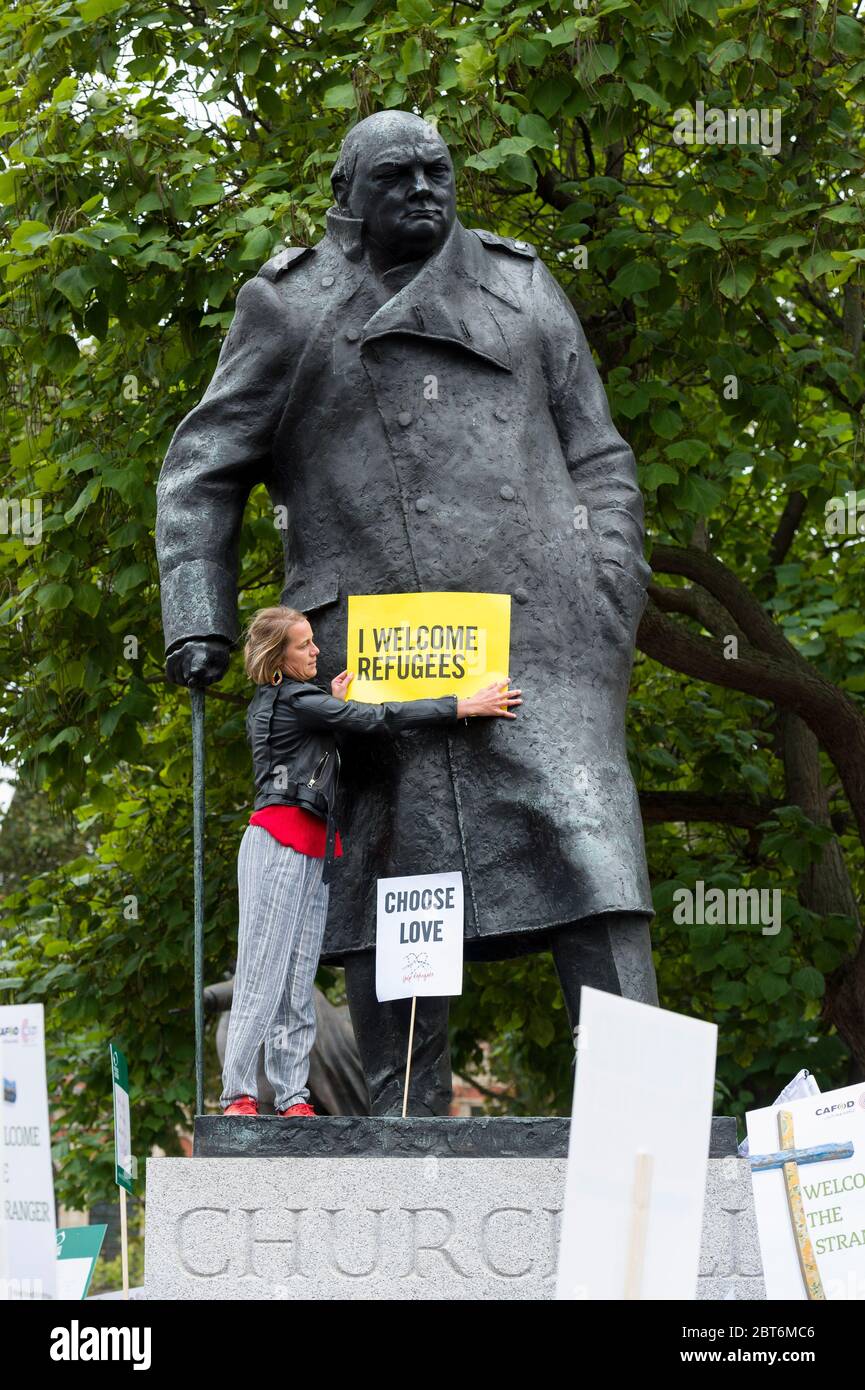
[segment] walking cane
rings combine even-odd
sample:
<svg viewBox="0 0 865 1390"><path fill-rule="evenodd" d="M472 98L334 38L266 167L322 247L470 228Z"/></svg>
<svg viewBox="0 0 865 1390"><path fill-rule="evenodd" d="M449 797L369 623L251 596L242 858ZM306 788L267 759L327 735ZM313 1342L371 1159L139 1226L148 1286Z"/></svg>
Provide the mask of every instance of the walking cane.
<svg viewBox="0 0 865 1390"><path fill-rule="evenodd" d="M190 686L192 728L193 762L193 858L194 880L194 1002L196 1094L195 1115L204 1114L204 1072L203 1049L204 1022L203 977L204 858L205 804L205 751L204 736L205 714L205 687Z"/></svg>

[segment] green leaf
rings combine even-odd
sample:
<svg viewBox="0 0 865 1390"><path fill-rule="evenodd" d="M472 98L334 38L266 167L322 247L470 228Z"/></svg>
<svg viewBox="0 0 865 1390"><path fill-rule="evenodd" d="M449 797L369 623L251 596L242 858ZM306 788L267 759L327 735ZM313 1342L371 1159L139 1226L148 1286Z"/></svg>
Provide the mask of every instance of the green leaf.
<svg viewBox="0 0 865 1390"><path fill-rule="evenodd" d="M825 978L820 971L812 967L805 967L795 971L791 978L792 985L808 998L821 998L825 992Z"/></svg>
<svg viewBox="0 0 865 1390"><path fill-rule="evenodd" d="M470 90L494 64L494 56L486 45L476 42L457 50L457 76L460 87L466 91Z"/></svg>
<svg viewBox="0 0 865 1390"><path fill-rule="evenodd" d="M251 42L243 45L240 49L238 55L238 64L240 71L247 75L252 75L257 72L261 59L261 48L259 44Z"/></svg>
<svg viewBox="0 0 865 1390"><path fill-rule="evenodd" d="M528 137L518 136L505 138L490 148L468 158L465 162L467 167L486 171L497 168L504 163L511 155L524 156L533 145L533 141Z"/></svg>
<svg viewBox="0 0 865 1390"><path fill-rule="evenodd" d="M726 39L713 50L708 59L708 65L714 72L719 73L732 62L736 61L745 56L746 52L745 44L738 40Z"/></svg>
<svg viewBox="0 0 865 1390"><path fill-rule="evenodd" d="M612 283L611 288L614 292L624 297L631 297L636 294L654 287L660 282L660 272L655 266L647 262L634 260L625 265L618 273Z"/></svg>
<svg viewBox="0 0 865 1390"><path fill-rule="evenodd" d="M830 251L820 251L808 257L802 264L801 269L807 281L811 283L822 276L839 269Z"/></svg>
<svg viewBox="0 0 865 1390"><path fill-rule="evenodd" d="M65 583L54 582L43 585L36 591L35 598L37 604L47 611L54 611L67 607L73 597L73 589Z"/></svg>
<svg viewBox="0 0 865 1390"><path fill-rule="evenodd" d="M618 63L618 56L615 48L611 44L602 43L596 45L590 49L580 66L581 73L586 80L590 82L596 81L605 75L614 71Z"/></svg>
<svg viewBox="0 0 865 1390"><path fill-rule="evenodd" d="M863 218L862 213L858 207L851 203L843 203L827 210L821 214L821 218L841 223L861 222Z"/></svg>
<svg viewBox="0 0 865 1390"><path fill-rule="evenodd" d="M650 86L646 84L626 79L626 84L635 98L644 102L652 108L662 111L670 110L670 104L663 96Z"/></svg>
<svg viewBox="0 0 865 1390"><path fill-rule="evenodd" d="M750 265L740 263L728 270L720 280L718 288L725 297L738 301L744 298L752 287L756 278L756 269Z"/></svg>
<svg viewBox="0 0 865 1390"><path fill-rule="evenodd" d="M427 0L398 0L397 7L399 13L414 27L421 27L425 25L429 25L435 16L434 6Z"/></svg>
<svg viewBox="0 0 865 1390"><path fill-rule="evenodd" d="M148 566L139 562L125 567L118 573L114 581L114 591L119 594L124 595L137 588L149 578Z"/></svg>
<svg viewBox="0 0 865 1390"><path fill-rule="evenodd" d="M673 484L677 482L680 475L669 465L659 461L654 461L640 468L640 480L642 487L650 492L663 484Z"/></svg>
<svg viewBox="0 0 865 1390"><path fill-rule="evenodd" d="M74 338L67 334L58 334L51 337L48 341L45 348L45 359L55 375L64 376L80 364L80 356L78 346Z"/></svg>
<svg viewBox="0 0 865 1390"><path fill-rule="evenodd" d="M29 254L43 245L51 238L51 229L43 222L25 219L19 223L11 235L10 244L14 250Z"/></svg>
<svg viewBox="0 0 865 1390"><path fill-rule="evenodd" d="M547 122L541 116L529 114L520 118L517 128L521 136L525 136L532 144L549 150L554 149L556 143L554 134Z"/></svg>
<svg viewBox="0 0 865 1390"><path fill-rule="evenodd" d="M99 610L103 597L99 588L95 584L82 582L75 585L74 594L75 607L91 617L95 617Z"/></svg>
<svg viewBox="0 0 865 1390"><path fill-rule="evenodd" d="M653 413L650 418L650 422L653 432L663 438L670 440L674 439L681 431L683 424L682 418L677 412L667 408L664 408Z"/></svg>
<svg viewBox="0 0 865 1390"><path fill-rule="evenodd" d="M673 495L676 506L688 514L709 516L714 512L723 495L719 487L696 474L688 474L679 483Z"/></svg>
<svg viewBox="0 0 865 1390"><path fill-rule="evenodd" d="M215 182L212 171L206 171L196 177L189 190L189 202L194 207L212 205L219 202L224 196L224 189L219 183Z"/></svg>
<svg viewBox="0 0 865 1390"><path fill-rule="evenodd" d="M353 109L356 104L356 96L353 84L349 82L336 84L326 91L323 98L324 107L330 109Z"/></svg>
<svg viewBox="0 0 865 1390"><path fill-rule="evenodd" d="M691 468L702 461L709 452L709 447L705 441L696 438L690 437L668 445L664 451L667 458L682 462L687 468Z"/></svg>
<svg viewBox="0 0 865 1390"><path fill-rule="evenodd" d="M696 222L689 227L680 235L680 240L686 244L695 244L707 246L718 250L722 249L722 241L717 231L702 222Z"/></svg>
<svg viewBox="0 0 865 1390"><path fill-rule="evenodd" d="M54 278L53 283L56 289L60 291L74 307L78 308L82 307L89 292L96 286L97 278L93 271L87 266L78 265L70 268L62 272Z"/></svg>
<svg viewBox="0 0 865 1390"><path fill-rule="evenodd" d="M809 244L811 238L802 234L790 233L772 239L762 247L762 251L764 255L776 258L780 256L783 251L804 245Z"/></svg>
<svg viewBox="0 0 865 1390"><path fill-rule="evenodd" d="M102 484L102 479L98 476L90 479L82 490L75 502L64 514L64 520L68 523L74 521L91 503L99 494Z"/></svg>
<svg viewBox="0 0 865 1390"><path fill-rule="evenodd" d="M121 8L126 4L128 0L83 0L77 6L82 19L89 23Z"/></svg>
<svg viewBox="0 0 865 1390"><path fill-rule="evenodd" d="M242 246L239 258L241 262L263 262L269 257L272 243L272 234L270 229L263 225L254 228L247 233Z"/></svg>
<svg viewBox="0 0 865 1390"><path fill-rule="evenodd" d="M572 83L564 77L558 76L547 79L534 90L533 102L542 115L548 120L556 113L573 90Z"/></svg>
<svg viewBox="0 0 865 1390"><path fill-rule="evenodd" d="M783 997L787 992L787 982L783 975L776 974L770 971L765 971L760 974L757 982L760 995L768 1003L772 1003Z"/></svg>

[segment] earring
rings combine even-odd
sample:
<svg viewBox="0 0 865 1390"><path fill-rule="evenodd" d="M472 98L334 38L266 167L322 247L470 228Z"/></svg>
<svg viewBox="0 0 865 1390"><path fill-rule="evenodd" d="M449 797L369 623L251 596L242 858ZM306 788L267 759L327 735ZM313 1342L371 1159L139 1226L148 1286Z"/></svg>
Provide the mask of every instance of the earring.
<svg viewBox="0 0 865 1390"><path fill-rule="evenodd" d="M272 677L271 684L277 686L281 684L283 679L283 674L281 670L277 670Z"/></svg>

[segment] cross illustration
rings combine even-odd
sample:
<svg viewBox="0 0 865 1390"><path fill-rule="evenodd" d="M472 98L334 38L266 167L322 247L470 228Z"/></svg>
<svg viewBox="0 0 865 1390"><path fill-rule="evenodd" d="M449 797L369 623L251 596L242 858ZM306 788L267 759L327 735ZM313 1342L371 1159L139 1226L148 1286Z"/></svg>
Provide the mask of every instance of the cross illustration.
<svg viewBox="0 0 865 1390"><path fill-rule="evenodd" d="M792 1112L780 1109L778 1117L780 1152L750 1156L752 1173L777 1169L783 1170L789 1211L797 1246L798 1258L808 1300L826 1300L807 1225L801 1193L799 1166L824 1161L852 1157L854 1153L853 1141L844 1141L797 1149L795 1144Z"/></svg>

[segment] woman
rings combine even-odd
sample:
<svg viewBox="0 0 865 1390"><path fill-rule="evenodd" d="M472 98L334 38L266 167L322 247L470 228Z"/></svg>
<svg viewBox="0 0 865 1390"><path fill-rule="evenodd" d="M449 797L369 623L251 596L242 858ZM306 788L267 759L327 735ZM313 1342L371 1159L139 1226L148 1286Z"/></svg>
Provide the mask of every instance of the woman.
<svg viewBox="0 0 865 1390"><path fill-rule="evenodd" d="M256 793L253 813L242 840L238 856L239 914L238 957L224 1066L222 1104L227 1115L257 1115L257 1058L264 1040L266 1074L275 1091L275 1109L279 1115L313 1116L307 1085L309 1055L315 1036L314 985L327 911L331 862L343 853L334 818L339 764L337 732L390 733L480 716L517 718L512 708L521 704L521 692L498 682L467 698L453 696L369 705L346 700L345 693L354 673L345 670L331 682L331 695L314 683L319 652L308 620L296 609L276 607L258 611L250 626L244 652L246 674L258 685L247 714L247 735L252 747Z"/></svg>

